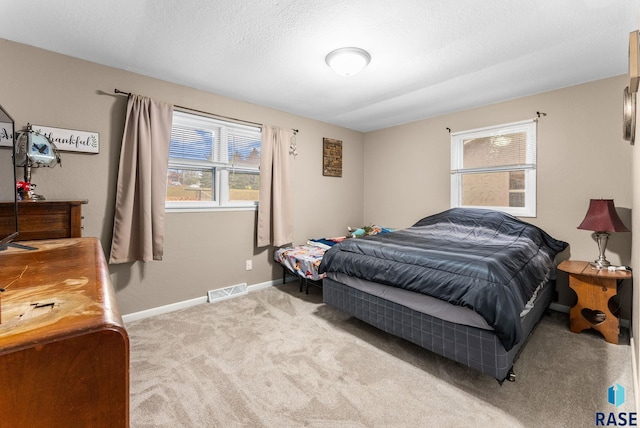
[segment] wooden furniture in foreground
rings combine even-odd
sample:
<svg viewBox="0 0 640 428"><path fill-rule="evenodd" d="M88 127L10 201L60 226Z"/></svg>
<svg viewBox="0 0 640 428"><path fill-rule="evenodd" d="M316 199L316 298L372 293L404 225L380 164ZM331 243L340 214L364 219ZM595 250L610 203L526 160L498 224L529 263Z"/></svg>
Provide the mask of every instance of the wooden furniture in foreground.
<svg viewBox="0 0 640 428"><path fill-rule="evenodd" d="M618 344L619 328L619 320L617 316L617 310L612 308L614 304L611 300L617 293L618 281L632 278L632 273L628 271L610 271L606 269L597 269L588 262L584 261L563 261L558 265L558 269L569 274L569 286L577 293L577 302L570 310L570 331L577 333L589 328L593 328L601 333L607 342Z"/></svg>
<svg viewBox="0 0 640 428"><path fill-rule="evenodd" d="M18 241L48 239L73 238L82 236L82 205L87 203L87 200L27 200L18 202L18 211L19 233L15 240ZM15 231L14 202L0 202L0 237L6 236Z"/></svg>
<svg viewBox="0 0 640 428"><path fill-rule="evenodd" d="M29 241L28 245L38 248L33 251L11 248L0 252L0 287L5 288L1 302L2 321L0 328L0 427L129 427L129 339L119 312L100 242L94 238L72 238L57 240Z"/></svg>

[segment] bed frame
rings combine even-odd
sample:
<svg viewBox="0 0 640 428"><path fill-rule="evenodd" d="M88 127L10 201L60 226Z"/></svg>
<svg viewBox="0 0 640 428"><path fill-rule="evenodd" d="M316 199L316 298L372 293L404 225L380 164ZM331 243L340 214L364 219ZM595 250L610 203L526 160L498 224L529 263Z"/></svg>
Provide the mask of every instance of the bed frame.
<svg viewBox="0 0 640 428"><path fill-rule="evenodd" d="M323 299L326 304L337 308L365 322L386 332L402 338L442 356L494 377L502 384L504 380L515 381L513 365L539 321L548 308L555 295L555 281L550 281L540 290L533 309L521 319L524 338L510 350L506 351L500 340L493 331L454 323L418 311L389 300L376 296L329 278L323 278Z"/></svg>
<svg viewBox="0 0 640 428"><path fill-rule="evenodd" d="M287 275L297 278L299 281L299 291L301 292L304 290L306 294L309 294L309 284L317 287L322 288L322 279L318 280L314 280L309 278L300 276L296 273L292 271L284 265L282 265L283 274L282 279L282 284L285 284L286 282Z"/></svg>

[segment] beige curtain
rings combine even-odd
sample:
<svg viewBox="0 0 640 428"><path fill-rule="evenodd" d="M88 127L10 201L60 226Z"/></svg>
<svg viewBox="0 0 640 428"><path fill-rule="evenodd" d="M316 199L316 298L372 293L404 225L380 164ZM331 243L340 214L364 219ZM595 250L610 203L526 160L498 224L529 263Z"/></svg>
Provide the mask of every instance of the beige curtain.
<svg viewBox="0 0 640 428"><path fill-rule="evenodd" d="M267 126L263 126L262 131L258 217L257 238L257 246L262 247L270 245L280 246L293 242L293 211L290 179L289 148L293 134L292 130Z"/></svg>
<svg viewBox="0 0 640 428"><path fill-rule="evenodd" d="M121 149L117 188L114 225L110 257L110 263L123 263L127 262L161 260L163 255L163 248L166 183L173 106L136 95L129 95L125 126Z"/></svg>

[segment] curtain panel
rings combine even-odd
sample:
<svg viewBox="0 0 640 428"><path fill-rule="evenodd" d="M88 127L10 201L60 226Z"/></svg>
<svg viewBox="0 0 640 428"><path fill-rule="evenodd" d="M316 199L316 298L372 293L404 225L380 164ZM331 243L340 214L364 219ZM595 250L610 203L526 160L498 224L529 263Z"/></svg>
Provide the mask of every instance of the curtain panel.
<svg viewBox="0 0 640 428"><path fill-rule="evenodd" d="M122 141L117 186L113 235L109 263L162 260L163 254L164 224L166 185L173 106L138 95L129 95L124 132Z"/></svg>
<svg viewBox="0 0 640 428"><path fill-rule="evenodd" d="M285 129L263 125L262 130L259 201L258 212L257 247L272 246L281 246L293 242L293 210L291 190L291 173L289 159L289 147L294 132L290 129Z"/></svg>

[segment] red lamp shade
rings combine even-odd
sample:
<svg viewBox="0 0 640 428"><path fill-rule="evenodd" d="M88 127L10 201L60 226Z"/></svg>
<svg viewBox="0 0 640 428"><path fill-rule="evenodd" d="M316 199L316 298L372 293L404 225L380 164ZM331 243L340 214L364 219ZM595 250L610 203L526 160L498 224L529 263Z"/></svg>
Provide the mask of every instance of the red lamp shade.
<svg viewBox="0 0 640 428"><path fill-rule="evenodd" d="M577 228L580 229L589 230L597 232L629 232L629 230L620 219L615 209L614 202L612 199L591 199L587 213L583 221Z"/></svg>

